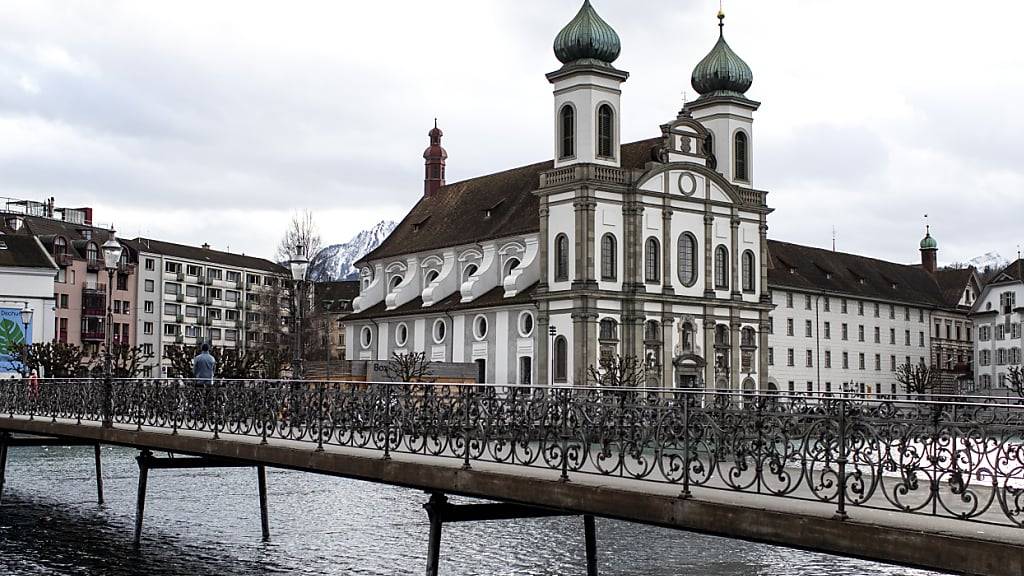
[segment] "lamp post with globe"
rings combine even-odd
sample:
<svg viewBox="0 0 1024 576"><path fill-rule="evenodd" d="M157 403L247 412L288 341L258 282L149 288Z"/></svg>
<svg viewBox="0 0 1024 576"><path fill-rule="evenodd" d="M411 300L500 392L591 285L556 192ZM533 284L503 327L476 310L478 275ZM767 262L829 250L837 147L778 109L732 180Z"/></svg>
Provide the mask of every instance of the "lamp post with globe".
<svg viewBox="0 0 1024 576"><path fill-rule="evenodd" d="M303 297L304 282L309 263L306 253L306 246L300 243L295 246L293 257L289 263L293 284L293 289L295 297L295 317L294 326L295 330L294 341L295 347L293 365L293 379L300 379L302 374L302 343Z"/></svg>
<svg viewBox="0 0 1024 576"><path fill-rule="evenodd" d="M103 427L112 427L112 365L113 361L112 348L112 340L113 336L112 327L112 302L113 278L123 252L123 248L116 238L116 232L111 228L109 237L101 247L105 267L108 275L107 298L107 312L105 322L104 387L103 420Z"/></svg>

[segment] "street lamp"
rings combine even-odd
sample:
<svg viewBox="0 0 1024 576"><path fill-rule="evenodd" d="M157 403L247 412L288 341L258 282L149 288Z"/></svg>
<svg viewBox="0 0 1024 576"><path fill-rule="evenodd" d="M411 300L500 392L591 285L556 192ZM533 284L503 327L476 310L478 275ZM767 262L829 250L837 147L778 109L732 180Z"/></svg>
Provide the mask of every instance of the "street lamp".
<svg viewBox="0 0 1024 576"><path fill-rule="evenodd" d="M302 321L303 317L302 289L309 263L306 253L306 246L300 243L295 246L293 258L289 263L294 285L296 307L295 330L295 345L293 369L293 379L301 378Z"/></svg>
<svg viewBox="0 0 1024 576"><path fill-rule="evenodd" d="M549 324L548 333L550 337L549 342L550 370L550 380L549 385L553 385L555 381L555 369L556 363L554 345L554 340L557 333L556 327Z"/></svg>
<svg viewBox="0 0 1024 576"><path fill-rule="evenodd" d="M117 240L115 231L111 228L109 237L101 247L103 254L105 267L108 273L107 308L107 314L105 324L105 343L106 349L104 357L104 380L103 427L112 428L112 363L113 359L111 351L112 343L112 304L113 276L122 256L123 248Z"/></svg>
<svg viewBox="0 0 1024 576"><path fill-rule="evenodd" d="M31 322L33 315L33 310L29 307L27 302L24 307L20 312L20 317L25 329L26 341L29 331L29 326Z"/></svg>

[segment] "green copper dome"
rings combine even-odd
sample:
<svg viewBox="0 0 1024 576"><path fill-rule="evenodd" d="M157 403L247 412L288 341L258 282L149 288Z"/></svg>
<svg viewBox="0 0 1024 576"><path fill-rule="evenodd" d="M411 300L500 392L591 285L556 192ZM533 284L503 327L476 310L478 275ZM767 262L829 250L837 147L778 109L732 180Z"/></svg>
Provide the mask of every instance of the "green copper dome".
<svg viewBox="0 0 1024 576"><path fill-rule="evenodd" d="M720 36L712 51L700 61L694 70L691 77L691 83L694 89L702 96L742 96L751 86L753 80L751 68L729 47L724 38L724 13L718 12Z"/></svg>
<svg viewBox="0 0 1024 576"><path fill-rule="evenodd" d="M609 65L619 57L621 47L618 35L596 12L591 5L589 0L585 0L578 14L559 32L554 42L554 54L564 65L581 60L595 60Z"/></svg>
<svg viewBox="0 0 1024 576"><path fill-rule="evenodd" d="M937 242L930 234L930 228L926 228L926 236L921 240L920 245L920 250L937 250L938 246Z"/></svg>

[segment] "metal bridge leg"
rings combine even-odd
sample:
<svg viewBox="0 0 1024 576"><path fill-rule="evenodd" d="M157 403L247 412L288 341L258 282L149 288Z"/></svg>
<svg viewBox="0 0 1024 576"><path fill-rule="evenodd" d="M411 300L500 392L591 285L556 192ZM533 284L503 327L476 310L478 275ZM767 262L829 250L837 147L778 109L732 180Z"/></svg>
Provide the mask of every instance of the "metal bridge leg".
<svg viewBox="0 0 1024 576"><path fill-rule="evenodd" d="M427 511L430 522L430 530L427 557L426 576L438 576L439 570L439 556L443 522L442 509L447 503L447 499L445 495L438 493L433 493L429 501L424 507Z"/></svg>
<svg viewBox="0 0 1024 576"><path fill-rule="evenodd" d="M141 541L141 533L142 529L149 467L148 460L153 456L149 450L144 450L137 459L139 467L139 483L138 487L136 517L134 539L134 543L137 547Z"/></svg>
<svg viewBox="0 0 1024 576"><path fill-rule="evenodd" d="M101 450L100 443L94 444L94 454L96 478L97 498L99 506L104 504L103 480L102 475Z"/></svg>
<svg viewBox="0 0 1024 576"><path fill-rule="evenodd" d="M6 467L8 451L6 440L8 436L6 432L4 433L0 433L0 502L2 502L2 497L6 474Z"/></svg>
<svg viewBox="0 0 1024 576"><path fill-rule="evenodd" d="M587 576L598 576L597 552L596 545L596 529L594 516L590 515L584 515L585 541L586 554Z"/></svg>
<svg viewBox="0 0 1024 576"><path fill-rule="evenodd" d="M270 541L270 534L268 512L266 467L261 465L257 467L258 485L260 508L262 535L263 541Z"/></svg>

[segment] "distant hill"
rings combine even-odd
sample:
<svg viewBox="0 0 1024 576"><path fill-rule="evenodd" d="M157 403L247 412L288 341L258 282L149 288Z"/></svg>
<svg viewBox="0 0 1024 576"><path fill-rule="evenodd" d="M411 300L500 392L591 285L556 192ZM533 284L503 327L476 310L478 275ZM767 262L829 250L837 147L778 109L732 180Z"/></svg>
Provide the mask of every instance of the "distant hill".
<svg viewBox="0 0 1024 576"><path fill-rule="evenodd" d="M309 278L315 281L332 281L357 279L358 271L353 267L353 263L381 244L386 237L396 228L396 221L381 221L371 228L360 232L346 243L330 245L322 249L313 259L310 264Z"/></svg>

